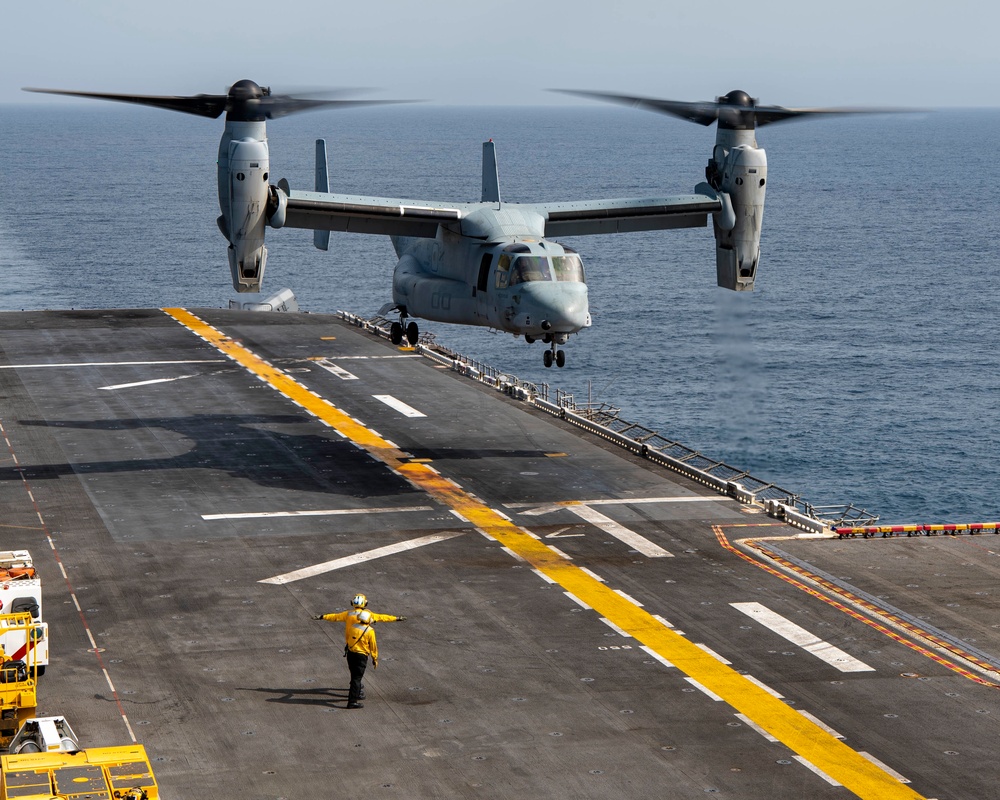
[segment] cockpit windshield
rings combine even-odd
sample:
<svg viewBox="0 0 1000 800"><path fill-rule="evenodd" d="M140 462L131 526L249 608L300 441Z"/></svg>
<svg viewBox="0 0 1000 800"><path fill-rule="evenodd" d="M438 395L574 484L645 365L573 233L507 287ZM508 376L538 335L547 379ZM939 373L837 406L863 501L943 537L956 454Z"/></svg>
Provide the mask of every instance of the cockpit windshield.
<svg viewBox="0 0 1000 800"><path fill-rule="evenodd" d="M496 288L500 289L526 282L545 281L570 282L585 283L583 266L579 255L569 248L565 248L565 254L550 257L543 255L516 254L514 247L525 252L528 248L523 245L513 245L501 254L497 262L495 282Z"/></svg>
<svg viewBox="0 0 1000 800"><path fill-rule="evenodd" d="M523 282L540 281L552 281L548 258L544 256L517 256L512 265L509 284L512 286Z"/></svg>
<svg viewBox="0 0 1000 800"><path fill-rule="evenodd" d="M579 256L574 253L568 253L563 256L552 256L552 263L555 280L560 281L585 283L582 261Z"/></svg>

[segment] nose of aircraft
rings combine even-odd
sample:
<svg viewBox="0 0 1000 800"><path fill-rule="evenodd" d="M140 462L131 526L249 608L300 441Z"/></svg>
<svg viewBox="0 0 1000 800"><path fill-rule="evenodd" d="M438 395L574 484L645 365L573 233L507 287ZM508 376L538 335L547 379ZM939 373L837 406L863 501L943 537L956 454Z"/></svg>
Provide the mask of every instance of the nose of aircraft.
<svg viewBox="0 0 1000 800"><path fill-rule="evenodd" d="M518 311L530 318L531 326L538 326L543 332L562 333L574 333L587 325L589 309L587 288L586 284L565 282L539 282L524 283L520 288L521 297Z"/></svg>

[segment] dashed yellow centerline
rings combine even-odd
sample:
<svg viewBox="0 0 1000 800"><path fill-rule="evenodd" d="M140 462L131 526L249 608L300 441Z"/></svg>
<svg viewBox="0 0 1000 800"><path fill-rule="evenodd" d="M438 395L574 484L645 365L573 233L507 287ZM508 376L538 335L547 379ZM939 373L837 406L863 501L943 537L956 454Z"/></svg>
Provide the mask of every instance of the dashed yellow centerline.
<svg viewBox="0 0 1000 800"><path fill-rule="evenodd" d="M736 709L822 772L862 798L874 800L917 799L922 797L810 720L681 636L571 562L528 532L465 491L457 483L439 474L431 465L407 458L397 447L232 339L186 310L175 308L163 311L281 393L330 426L415 486L457 513L627 633Z"/></svg>

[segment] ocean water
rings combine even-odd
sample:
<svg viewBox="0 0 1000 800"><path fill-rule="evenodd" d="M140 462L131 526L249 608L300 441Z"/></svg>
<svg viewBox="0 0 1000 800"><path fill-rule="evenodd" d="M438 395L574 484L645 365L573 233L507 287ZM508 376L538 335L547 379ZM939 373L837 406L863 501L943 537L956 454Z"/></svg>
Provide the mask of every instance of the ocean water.
<svg viewBox="0 0 1000 800"><path fill-rule="evenodd" d="M1000 264L999 111L949 111L923 114L835 118L768 126L757 133L770 164L758 284L753 294L728 292L714 286L714 242L709 228L567 239L585 258L594 325L567 344L567 367L543 369L541 346L478 329L423 323L443 344L525 378L621 407L622 416L802 495L813 504L856 503L892 522L997 521L1000 336L996 315ZM124 106L79 103L67 106L0 106L0 309L226 306L232 297L224 241L216 229L215 157L223 122ZM497 141L503 199L521 202L688 193L701 180L715 131L641 111L596 105L564 108L456 108L413 105L306 114L270 122L271 174L311 189L314 138L328 139L333 191L470 202L479 199L481 141ZM335 233L328 253L313 250L309 231L269 231L266 293L290 286L304 311L372 314L387 300L395 258L388 238Z"/></svg>

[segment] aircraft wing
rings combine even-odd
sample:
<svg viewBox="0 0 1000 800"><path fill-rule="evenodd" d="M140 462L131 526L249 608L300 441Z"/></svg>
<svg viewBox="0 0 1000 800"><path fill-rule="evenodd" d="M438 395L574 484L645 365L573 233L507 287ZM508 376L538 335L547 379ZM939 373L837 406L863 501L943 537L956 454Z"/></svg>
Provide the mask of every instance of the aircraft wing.
<svg viewBox="0 0 1000 800"><path fill-rule="evenodd" d="M285 184L278 184L287 198L283 227L317 230L434 238L439 225L459 222L484 209L499 210L495 203L459 203L352 195L292 190ZM708 215L722 210L721 197L705 184L699 184L707 192L670 197L572 201L551 203L502 204L501 209L520 212L543 222L545 237L618 233L706 226Z"/></svg>
<svg viewBox="0 0 1000 800"><path fill-rule="evenodd" d="M284 227L319 230L434 238L439 225L459 221L481 204L443 204L427 201L288 190L281 186L287 196Z"/></svg>
<svg viewBox="0 0 1000 800"><path fill-rule="evenodd" d="M705 226L709 215L722 210L722 202L719 196L705 184L701 184L707 193L660 198L598 200L531 204L545 219L545 236L550 237L617 233Z"/></svg>

